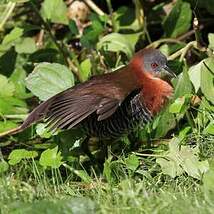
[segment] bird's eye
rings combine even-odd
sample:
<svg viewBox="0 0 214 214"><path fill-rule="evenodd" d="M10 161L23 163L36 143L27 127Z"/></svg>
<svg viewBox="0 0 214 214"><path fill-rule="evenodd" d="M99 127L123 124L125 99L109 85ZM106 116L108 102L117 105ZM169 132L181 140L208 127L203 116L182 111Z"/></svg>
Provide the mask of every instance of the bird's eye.
<svg viewBox="0 0 214 214"><path fill-rule="evenodd" d="M152 63L151 66L153 69L157 68L158 66L158 64L156 63Z"/></svg>

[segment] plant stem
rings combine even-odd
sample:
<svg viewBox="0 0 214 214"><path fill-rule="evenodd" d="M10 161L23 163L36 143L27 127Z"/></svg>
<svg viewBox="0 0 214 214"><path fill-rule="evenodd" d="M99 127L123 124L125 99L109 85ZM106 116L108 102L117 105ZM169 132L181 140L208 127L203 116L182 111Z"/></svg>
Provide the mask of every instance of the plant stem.
<svg viewBox="0 0 214 214"><path fill-rule="evenodd" d="M190 112L189 114L188 109L185 113L187 120L193 131L194 127L195 129L195 125L194 121L190 115Z"/></svg>
<svg viewBox="0 0 214 214"><path fill-rule="evenodd" d="M157 48L160 44L165 43L173 43L182 44L182 45L186 43L180 41L176 39L168 38L163 38L165 39L161 39L153 42L147 46L145 47L148 48Z"/></svg>
<svg viewBox="0 0 214 214"><path fill-rule="evenodd" d="M7 5L7 6L3 14L1 15L4 16L4 17L1 23L0 24L0 31L2 31L5 24L9 18L14 9L16 5L16 3L9 2Z"/></svg>
<svg viewBox="0 0 214 214"><path fill-rule="evenodd" d="M103 16L104 15L106 14L91 0L84 0L85 3L94 11L99 15Z"/></svg>
<svg viewBox="0 0 214 214"><path fill-rule="evenodd" d="M179 50L170 56L169 55L168 60L173 60L180 56L181 56L180 59L180 61L182 61L189 49L196 46L196 41L192 41L190 42L183 48Z"/></svg>
<svg viewBox="0 0 214 214"><path fill-rule="evenodd" d="M109 11L110 16L113 30L115 32L117 32L117 28L115 18L113 12L112 3L111 5L111 0L106 0L108 9Z"/></svg>
<svg viewBox="0 0 214 214"><path fill-rule="evenodd" d="M13 115L4 115L5 118L10 119L19 119L23 120L27 118L26 117L29 115L25 114L16 114L18 115L15 114Z"/></svg>

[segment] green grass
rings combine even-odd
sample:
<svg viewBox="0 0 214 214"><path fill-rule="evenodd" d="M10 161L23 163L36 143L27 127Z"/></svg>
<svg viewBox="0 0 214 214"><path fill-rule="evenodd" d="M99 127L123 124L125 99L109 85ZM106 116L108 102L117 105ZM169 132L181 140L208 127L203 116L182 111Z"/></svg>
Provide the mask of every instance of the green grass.
<svg viewBox="0 0 214 214"><path fill-rule="evenodd" d="M116 183L110 184L99 178L94 178L93 182L88 183L80 182L75 182L68 178L67 180L61 182L61 176L57 170L51 174L40 174L36 176L36 173L29 174L27 162L24 162L0 177L0 201L1 213L72 213L161 213L210 213L214 213L214 203L213 205L214 194L207 194L202 183L185 175L180 176L175 179L173 179L160 173L153 177L147 176L140 178L126 175Z"/></svg>

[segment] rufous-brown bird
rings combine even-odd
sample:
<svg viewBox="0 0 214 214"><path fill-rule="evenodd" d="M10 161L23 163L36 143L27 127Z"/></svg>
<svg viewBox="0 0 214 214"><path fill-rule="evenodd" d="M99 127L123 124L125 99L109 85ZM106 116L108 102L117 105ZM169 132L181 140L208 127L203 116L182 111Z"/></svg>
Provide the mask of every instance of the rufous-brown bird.
<svg viewBox="0 0 214 214"><path fill-rule="evenodd" d="M50 130L63 129L70 129L77 126L83 127L88 136L103 138L116 138L131 131L138 125L148 123L162 108L174 91L170 84L160 78L161 71L165 71L169 74L174 75L167 65L167 59L159 50L153 49L143 49L136 53L130 61L128 65L121 68L114 72L94 77L87 81L70 88L50 98L46 101L42 103L31 112L21 126L2 135L16 133L21 131L28 127L32 124L40 120L45 119Z"/></svg>

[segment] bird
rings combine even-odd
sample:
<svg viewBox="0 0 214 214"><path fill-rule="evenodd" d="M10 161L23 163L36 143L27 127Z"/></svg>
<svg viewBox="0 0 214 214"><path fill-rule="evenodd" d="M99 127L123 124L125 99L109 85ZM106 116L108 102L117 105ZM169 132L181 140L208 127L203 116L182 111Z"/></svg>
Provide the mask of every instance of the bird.
<svg viewBox="0 0 214 214"><path fill-rule="evenodd" d="M173 88L168 82L162 79L162 72L176 78L176 76L167 64L167 57L157 49L149 48L145 48L135 53L127 65L113 72L95 76L88 80L72 87L53 96L36 107L29 115L19 127L0 134L0 137L10 134L15 134L22 131L33 124L39 121L44 120L48 129L51 131L62 129L71 129L74 127L80 127L85 131L87 136L96 137L100 139L109 138L117 138L126 134L130 133L133 129L139 125L143 126L151 121L163 108L173 93Z"/></svg>

